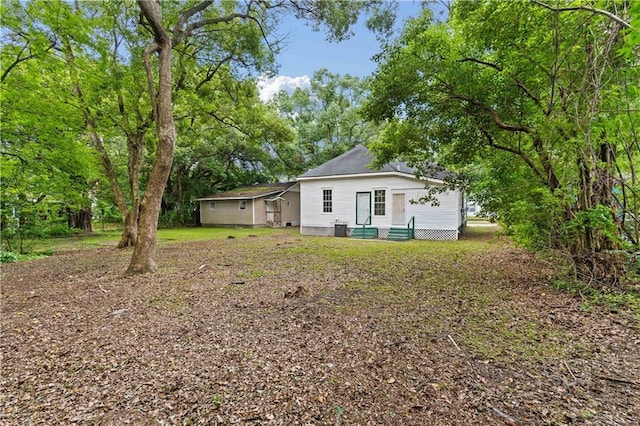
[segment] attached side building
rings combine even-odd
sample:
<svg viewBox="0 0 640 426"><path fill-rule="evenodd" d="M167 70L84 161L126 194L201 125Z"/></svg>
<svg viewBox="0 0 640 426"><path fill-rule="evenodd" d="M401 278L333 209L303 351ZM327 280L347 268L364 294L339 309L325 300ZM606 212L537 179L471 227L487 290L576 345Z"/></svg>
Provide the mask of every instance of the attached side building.
<svg viewBox="0 0 640 426"><path fill-rule="evenodd" d="M427 194L426 185L443 187L445 176L450 172L443 171L432 177L416 177L415 169L408 167L406 163L389 163L380 168L370 168L374 157L363 145L359 146L298 177L300 188L300 230L302 235L336 235L340 226L346 227L347 235L355 236L356 232L374 230L377 238L392 238L396 230L412 228L409 238L441 240L457 240L467 220L463 193L458 190L448 190L436 195L438 203L415 203ZM361 238L367 238L363 233Z"/></svg>
<svg viewBox="0 0 640 426"><path fill-rule="evenodd" d="M200 204L200 218L202 225L209 226L268 226L277 227L300 226L300 201L299 184L295 182L288 183L262 184L239 188L229 191L196 199Z"/></svg>

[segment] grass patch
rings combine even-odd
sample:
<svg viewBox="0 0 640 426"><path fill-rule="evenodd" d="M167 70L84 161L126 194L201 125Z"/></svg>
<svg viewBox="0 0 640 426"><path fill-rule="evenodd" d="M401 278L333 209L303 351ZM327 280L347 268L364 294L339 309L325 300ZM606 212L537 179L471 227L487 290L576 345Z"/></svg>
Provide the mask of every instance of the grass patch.
<svg viewBox="0 0 640 426"><path fill-rule="evenodd" d="M355 280L347 283L345 287L350 290L354 290L368 294L374 298L387 303L408 303L416 297L415 292L398 284L387 281L365 281Z"/></svg>
<svg viewBox="0 0 640 426"><path fill-rule="evenodd" d="M149 304L151 307L171 312L175 312L180 310L186 307L186 302L183 296L175 294L172 295L160 296L150 300Z"/></svg>
<svg viewBox="0 0 640 426"><path fill-rule="evenodd" d="M158 238L160 242L170 241L173 242L179 242L202 241L216 239L225 239L231 237L239 239L269 236L280 233L289 233L293 231L285 229L263 228L240 228L242 227L230 228L200 227L189 227L185 228L158 229Z"/></svg>
<svg viewBox="0 0 640 426"><path fill-rule="evenodd" d="M298 230L284 229L260 228L224 228L202 227L186 227L183 228L158 229L158 239L159 243L191 242L221 239L225 239L230 237L240 239L269 236L281 233L292 233ZM103 230L99 230L87 235L77 234L67 237L31 240L29 242L35 253L44 252L50 253L67 250L80 250L88 248L115 246L121 238L122 228L112 228ZM18 260L28 260L28 258L22 258Z"/></svg>
<svg viewBox="0 0 640 426"><path fill-rule="evenodd" d="M240 278L244 278L255 279L264 277L266 274L266 272L260 269L254 269L247 272L241 272L236 275Z"/></svg>
<svg viewBox="0 0 640 426"><path fill-rule="evenodd" d="M549 358L564 358L571 348L561 343L564 339L556 332L545 330L538 322L521 320L513 321L508 314L495 319L472 320L465 328L465 332L462 337L462 341L467 344L476 352L489 359L512 358L525 361L542 361Z"/></svg>
<svg viewBox="0 0 640 426"><path fill-rule="evenodd" d="M583 301L582 306L585 311L590 311L591 305L602 306L614 313L624 310L629 311L636 321L640 322L640 291L637 289L631 289L627 291L605 291L591 287L583 283L574 281L562 280L557 280L553 282L553 287L559 290L567 292L577 297L581 297Z"/></svg>
<svg viewBox="0 0 640 426"><path fill-rule="evenodd" d="M47 251L52 253L57 251L72 250L76 250L88 248L93 248L107 245L111 245L115 246L121 237L121 230L115 229L108 229L106 230L96 231L88 235L82 234L74 234L70 236L54 238L29 240L29 244L36 251Z"/></svg>
<svg viewBox="0 0 640 426"><path fill-rule="evenodd" d="M12 263L29 260L36 259L53 255L53 251L49 250L40 250L42 251L35 252L28 254L21 254L12 252L0 251L0 263Z"/></svg>

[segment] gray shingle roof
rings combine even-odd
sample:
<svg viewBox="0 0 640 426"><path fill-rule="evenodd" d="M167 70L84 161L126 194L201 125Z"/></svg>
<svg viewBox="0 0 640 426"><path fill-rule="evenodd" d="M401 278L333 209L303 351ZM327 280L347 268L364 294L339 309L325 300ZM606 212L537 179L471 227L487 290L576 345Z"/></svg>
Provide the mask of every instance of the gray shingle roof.
<svg viewBox="0 0 640 426"><path fill-rule="evenodd" d="M415 177L416 169L410 167L404 162L396 162L388 163L379 168L372 168L371 165L374 159L373 155L367 148L362 145L357 145L355 148L299 176L299 178L308 178L346 175L391 172L406 174ZM431 178L442 179L450 173L443 170Z"/></svg>
<svg viewBox="0 0 640 426"><path fill-rule="evenodd" d="M232 190L211 195L196 199L194 200L197 201L235 199L254 199L259 197L281 193L293 186L297 182L288 182L284 183L276 183L258 184L250 186L240 187Z"/></svg>

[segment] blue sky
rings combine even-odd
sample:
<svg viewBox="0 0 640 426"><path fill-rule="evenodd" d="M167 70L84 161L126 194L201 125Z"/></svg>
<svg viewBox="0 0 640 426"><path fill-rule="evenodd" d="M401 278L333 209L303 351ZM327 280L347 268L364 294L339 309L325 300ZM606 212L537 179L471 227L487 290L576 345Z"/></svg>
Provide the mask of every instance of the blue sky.
<svg viewBox="0 0 640 426"><path fill-rule="evenodd" d="M378 43L374 36L365 26L362 17L353 29L355 34L350 39L340 43L330 43L325 40L325 34L321 32L315 32L301 21L294 18L288 19L282 23L279 33L288 34L288 42L277 59L281 65L279 74L291 76L312 75L314 71L324 67L335 73L356 75L361 77L371 74L375 68L375 63L369 59L379 51ZM419 15L421 10L420 1L405 0L398 2L398 16L396 20L396 30L399 31L402 27L402 22L406 17Z"/></svg>
<svg viewBox="0 0 640 426"><path fill-rule="evenodd" d="M280 65L278 75L259 84L263 100L267 100L275 93L281 90L292 90L296 87L307 87L314 72L322 68L326 68L331 72L343 75L348 74L360 77L369 76L376 68L376 63L370 58L379 52L379 44L375 37L364 25L364 19L359 20L353 29L354 35L350 39L340 43L330 43L325 40L325 34L321 32L315 32L308 26L292 17L284 21L277 32L283 35L288 35L286 45L277 60ZM398 34L407 18L418 16L421 10L421 0L398 0L398 14L396 20L396 34Z"/></svg>

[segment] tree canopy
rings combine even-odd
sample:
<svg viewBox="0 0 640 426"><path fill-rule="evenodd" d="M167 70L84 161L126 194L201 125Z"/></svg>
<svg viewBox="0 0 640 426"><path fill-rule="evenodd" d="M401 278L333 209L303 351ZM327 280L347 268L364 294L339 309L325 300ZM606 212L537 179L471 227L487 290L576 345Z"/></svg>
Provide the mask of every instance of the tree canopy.
<svg viewBox="0 0 640 426"><path fill-rule="evenodd" d="M375 139L382 128L363 118L359 112L367 94L364 81L356 76L335 74L326 69L315 71L308 88L296 88L292 94L282 90L269 103L289 124L295 130L295 139L290 142L278 144L272 148L284 160L288 176L296 176L333 158L360 144L367 144Z"/></svg>
<svg viewBox="0 0 640 426"><path fill-rule="evenodd" d="M19 81L26 79L32 91L29 95L39 99L31 110L22 110L23 115L3 115L3 121L16 130L12 139L3 130L3 156L19 162L25 119L37 124L37 116L46 115L49 124L64 128L64 141L74 140L84 150L93 149L92 159L98 159L106 181L126 226L119 246L135 245L129 273L153 271L157 224L162 205L175 204L184 215L184 177L196 173L214 173L220 182L230 182L229 176L236 176L238 180L270 176L285 171L267 146L285 145L293 134L277 115L259 103L255 86L256 74L275 71L275 56L283 43L274 32L282 16L295 15L317 30L325 29L329 40L343 40L351 35L351 27L363 14L368 16L367 27L387 35L394 17L395 4L382 1L286 1L274 3L260 0L214 2L210 0L173 2L141 1L70 2L33 0L28 2L12 1L3 3L3 41L1 77L3 96L18 98L26 87ZM173 164L177 146L179 160ZM164 196L169 181L169 195Z"/></svg>
<svg viewBox="0 0 640 426"><path fill-rule="evenodd" d="M611 1L584 2L577 8L570 2L555 3L551 6L539 1L455 1L446 22L436 23L428 10L407 25L400 39L385 51L371 83L372 95L365 108L368 118L390 122L376 150L385 159L401 154L418 163L436 160L476 178L471 190L486 209L496 212L510 231L525 245L567 248L579 266L580 275L617 283L619 260L601 257L616 249L638 247L639 233L640 184L637 173L640 162L640 144L637 131L640 124L640 102L637 33L638 3Z"/></svg>

